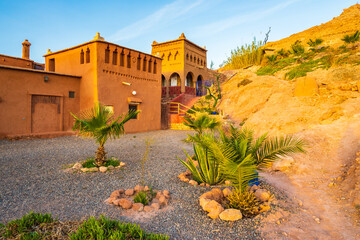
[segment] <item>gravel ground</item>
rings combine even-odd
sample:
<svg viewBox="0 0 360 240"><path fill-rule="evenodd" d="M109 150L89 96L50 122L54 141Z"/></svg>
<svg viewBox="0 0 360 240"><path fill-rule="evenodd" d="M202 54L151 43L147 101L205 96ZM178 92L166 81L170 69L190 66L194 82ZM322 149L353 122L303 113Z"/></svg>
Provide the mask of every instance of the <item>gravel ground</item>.
<svg viewBox="0 0 360 240"><path fill-rule="evenodd" d="M45 139L18 141L0 140L0 222L4 223L15 218L20 218L30 211L46 213L50 213L62 220L76 220L86 217L104 215L114 219L135 222L148 231L169 235L171 239L261 239L258 229L259 224L258 220L244 219L233 223L209 219L198 203L198 197L207 190L202 187L194 187L179 180L176 176L186 169L178 162L176 155L185 159L184 149L190 153L193 153L191 145L182 141L190 131L181 131L167 130L125 135L119 139L108 141L105 146L108 156L113 156L128 164L126 169L118 170L107 174L99 173L74 174L64 172L63 166L86 159L86 157L92 156L97 147L93 140L80 138L75 136L50 139ZM143 156L145 149L145 141L148 137L154 139L146 166L145 181L156 189L169 190L171 194L171 200L168 211L161 212L147 221L138 221L133 218L121 215L121 209L102 203L115 190L121 188L132 188L140 182L140 160Z"/></svg>

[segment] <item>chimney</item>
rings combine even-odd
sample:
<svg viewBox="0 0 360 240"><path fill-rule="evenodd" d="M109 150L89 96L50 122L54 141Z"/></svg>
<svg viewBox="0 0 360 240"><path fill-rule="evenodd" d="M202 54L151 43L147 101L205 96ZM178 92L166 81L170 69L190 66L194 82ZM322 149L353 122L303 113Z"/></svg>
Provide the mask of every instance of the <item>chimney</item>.
<svg viewBox="0 0 360 240"><path fill-rule="evenodd" d="M25 41L21 44L23 45L22 58L27 59L29 59L30 54L30 50L31 42L30 44L26 38Z"/></svg>

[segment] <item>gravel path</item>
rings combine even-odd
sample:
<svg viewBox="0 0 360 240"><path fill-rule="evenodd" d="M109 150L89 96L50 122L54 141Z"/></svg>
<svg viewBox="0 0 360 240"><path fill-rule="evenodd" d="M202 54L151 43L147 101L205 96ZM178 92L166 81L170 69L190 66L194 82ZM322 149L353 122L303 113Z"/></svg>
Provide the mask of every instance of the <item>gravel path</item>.
<svg viewBox="0 0 360 240"><path fill-rule="evenodd" d="M209 219L198 204L198 197L207 190L202 187L193 187L186 183L181 182L176 176L186 169L176 160L176 155L185 159L184 149L192 153L192 146L182 141L190 131L181 131L167 130L133 134L128 134L116 140L108 141L105 146L108 156L113 156L128 164L126 168L106 174L98 173L74 174L65 172L60 167L79 161L93 155L97 147L93 140L80 138L75 136L50 139L44 139L20 141L0 140L0 222L4 223L10 220L21 217L30 211L51 213L61 220L74 220L89 216L98 216L102 214L111 218L116 219L135 222L148 231L170 235L170 239L260 239L260 233L256 230L259 223L255 220L245 219L232 223ZM156 189L169 190L172 198L168 210L158 214L147 221L138 221L122 215L120 209L103 203L112 191L121 188L132 188L140 182L140 160L143 156L145 149L145 141L148 137L154 139L146 166L145 181Z"/></svg>

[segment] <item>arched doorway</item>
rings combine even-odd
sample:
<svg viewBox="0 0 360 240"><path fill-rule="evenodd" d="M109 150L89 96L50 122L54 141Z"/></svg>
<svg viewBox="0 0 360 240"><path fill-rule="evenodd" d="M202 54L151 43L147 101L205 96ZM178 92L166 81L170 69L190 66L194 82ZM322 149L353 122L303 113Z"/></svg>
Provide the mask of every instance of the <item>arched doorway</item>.
<svg viewBox="0 0 360 240"><path fill-rule="evenodd" d="M196 85L196 96L203 96L205 91L204 90L203 82L203 78L200 74L197 78Z"/></svg>
<svg viewBox="0 0 360 240"><path fill-rule="evenodd" d="M170 86L172 87L177 86L181 86L181 82L180 77L178 73L173 73L170 77Z"/></svg>
<svg viewBox="0 0 360 240"><path fill-rule="evenodd" d="M190 72L189 72L186 77L185 86L190 87L194 87L193 74Z"/></svg>
<svg viewBox="0 0 360 240"><path fill-rule="evenodd" d="M162 80L161 84L163 84L160 86L165 87L166 87L166 79L164 75L162 75Z"/></svg>

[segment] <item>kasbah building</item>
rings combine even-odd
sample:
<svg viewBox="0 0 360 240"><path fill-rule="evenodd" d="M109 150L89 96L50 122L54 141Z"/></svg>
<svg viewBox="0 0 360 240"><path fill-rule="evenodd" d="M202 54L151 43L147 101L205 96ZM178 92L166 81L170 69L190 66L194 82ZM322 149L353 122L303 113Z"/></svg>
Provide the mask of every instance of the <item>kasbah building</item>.
<svg viewBox="0 0 360 240"><path fill-rule="evenodd" d="M46 138L74 134L71 130L74 122L71 113L77 114L82 110L93 107L95 102L99 102L113 110L116 117L132 109L142 110L136 119L131 119L125 126L125 132L130 133L167 129L174 120L178 122L182 117L169 115L170 102L178 103L183 107L193 103L198 97L206 94L205 83L209 84L215 77L214 71L207 68L206 49L191 42L182 34L178 39L161 43L153 42L151 55L108 42L97 33L93 40L73 47L54 52L48 51L45 56L45 64L37 63L30 59L30 43L27 39L22 43L23 47L22 58L0 55L0 138L15 139L19 138L34 137Z"/></svg>

